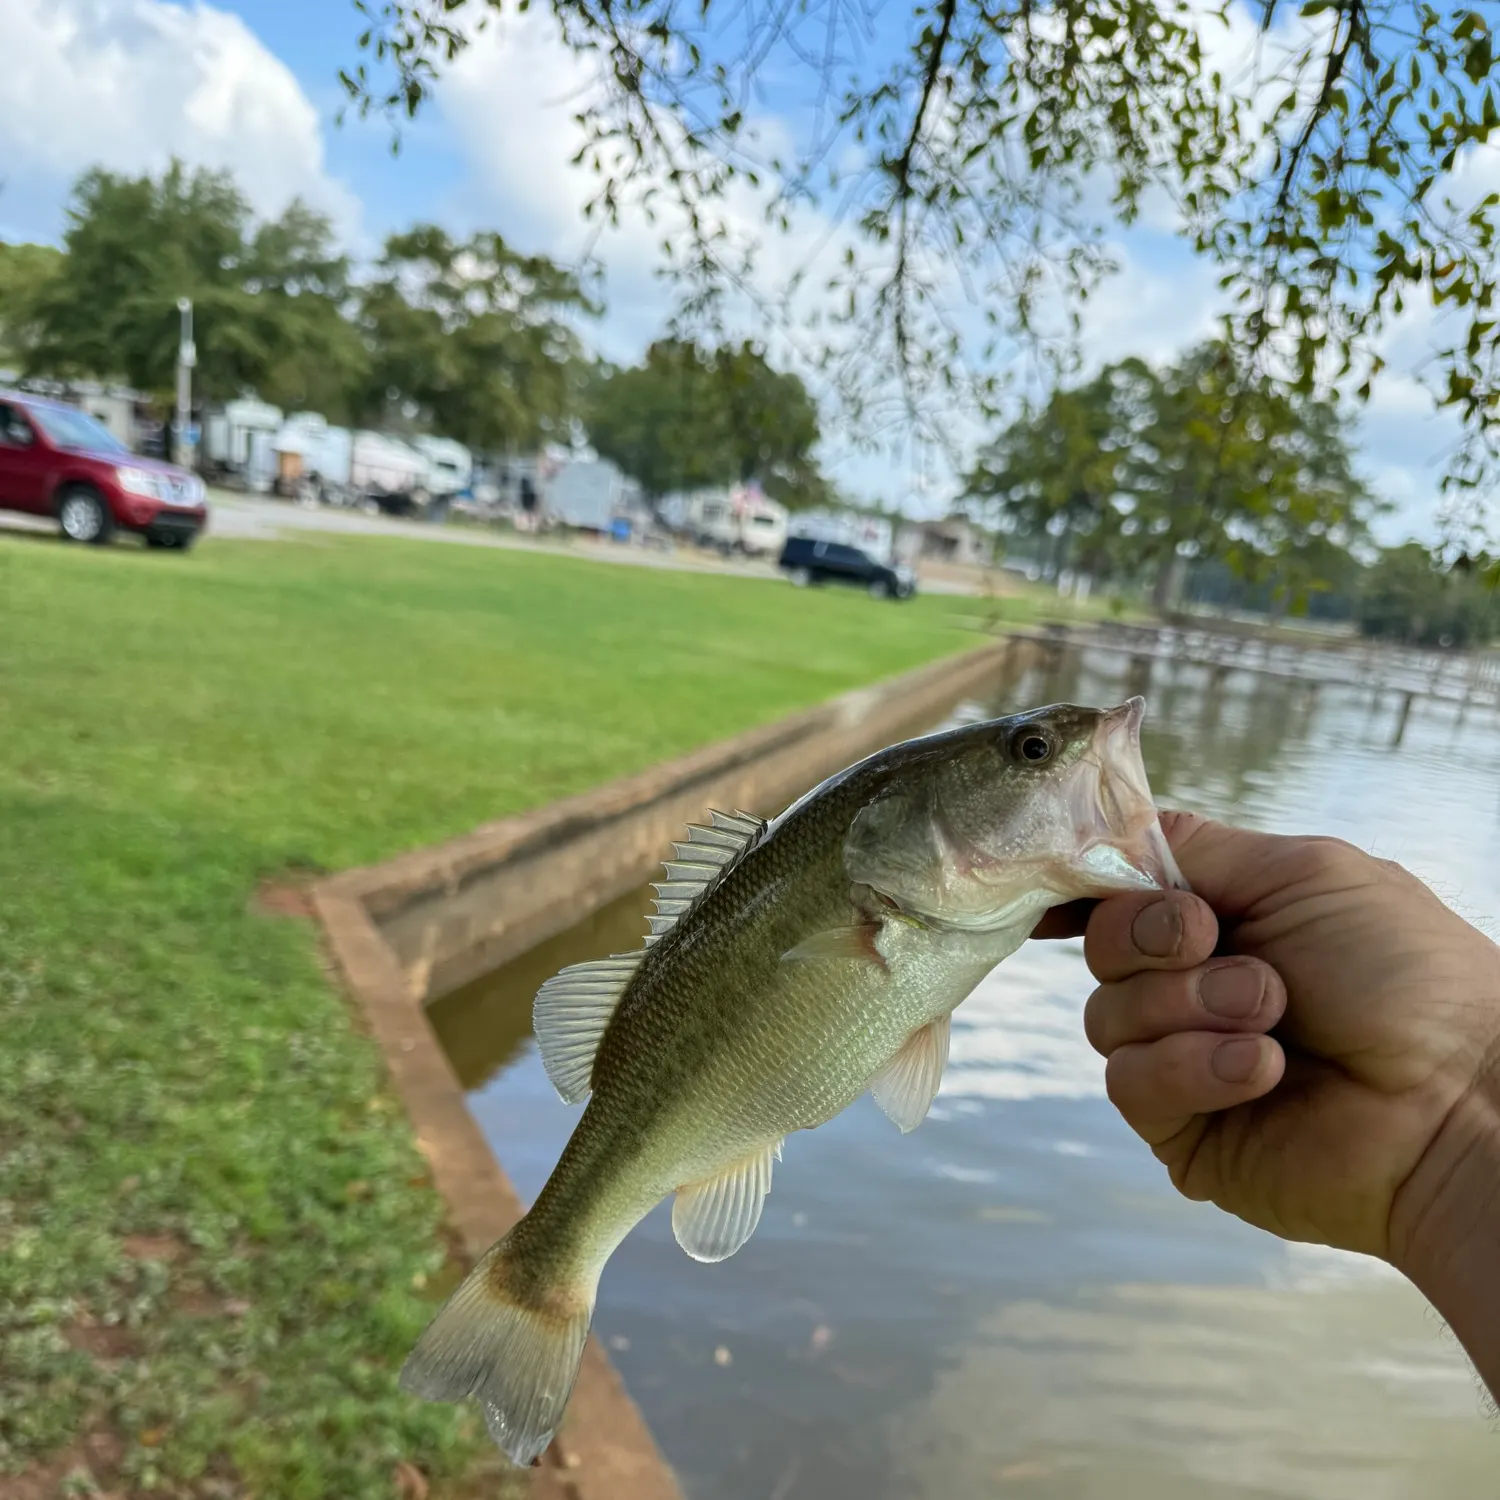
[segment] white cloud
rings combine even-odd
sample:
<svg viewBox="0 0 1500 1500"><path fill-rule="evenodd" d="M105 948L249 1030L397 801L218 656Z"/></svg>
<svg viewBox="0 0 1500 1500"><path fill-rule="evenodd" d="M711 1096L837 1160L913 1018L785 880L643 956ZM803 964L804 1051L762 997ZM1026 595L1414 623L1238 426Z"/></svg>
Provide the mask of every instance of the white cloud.
<svg viewBox="0 0 1500 1500"><path fill-rule="evenodd" d="M605 265L610 316L600 334L606 355L634 359L648 340L659 334L675 303L674 289L656 273L666 264L665 243L686 249L687 220L663 192L654 223L634 199L623 206L616 228L583 219L583 209L601 181L587 166L571 164L586 138L573 116L595 92L597 63L566 48L550 15L537 11L493 20L439 82L438 104L470 161L473 179L451 203L453 217L499 229L524 249L542 251L568 263L590 253ZM714 210L732 245L755 241L761 246L751 295L731 299L730 317L770 337L757 303L777 303L792 276L814 257L824 261L844 243L828 219L809 211L794 215L790 233L767 233L763 222L767 194L736 181ZM786 145L780 120L767 116L746 126L762 155Z"/></svg>
<svg viewBox="0 0 1500 1500"><path fill-rule="evenodd" d="M203 4L180 5L161 0L0 0L0 31L12 60L0 98L0 140L5 141L6 192L0 199L0 233L56 233L61 227L60 209L72 179L94 164L125 173L160 169L174 153L192 164L231 169L258 213L274 213L299 194L333 215L346 238L356 230L359 209L351 193L326 173L322 129L317 112L286 65L272 54L238 17Z"/></svg>

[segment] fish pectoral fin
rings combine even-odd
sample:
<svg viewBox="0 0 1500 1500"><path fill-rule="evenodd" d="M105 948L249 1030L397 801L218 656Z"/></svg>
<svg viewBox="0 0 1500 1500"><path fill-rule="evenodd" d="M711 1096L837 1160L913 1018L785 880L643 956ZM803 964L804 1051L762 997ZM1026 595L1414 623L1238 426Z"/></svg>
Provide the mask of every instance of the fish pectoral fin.
<svg viewBox="0 0 1500 1500"><path fill-rule="evenodd" d="M891 1061L872 1082L871 1091L876 1102L904 1134L922 1124L939 1090L949 1054L952 1017L943 1016L913 1033Z"/></svg>
<svg viewBox="0 0 1500 1500"><path fill-rule="evenodd" d="M619 1001L644 956L644 951L569 966L547 981L538 992L533 1005L533 1025L546 1073L565 1103L578 1103L589 1093L593 1063L602 1036Z"/></svg>
<svg viewBox="0 0 1500 1500"><path fill-rule="evenodd" d="M867 922L849 926L825 930L806 939L781 955L781 962L787 963L826 958L851 959L873 962L884 968L888 965L875 944L882 925L878 922Z"/></svg>
<svg viewBox="0 0 1500 1500"><path fill-rule="evenodd" d="M677 1189L672 1214L672 1227L678 1243L688 1255L702 1262L717 1262L732 1256L751 1236L758 1223L765 1198L771 1186L773 1161L780 1158L780 1140L740 1160L716 1176L685 1185Z"/></svg>

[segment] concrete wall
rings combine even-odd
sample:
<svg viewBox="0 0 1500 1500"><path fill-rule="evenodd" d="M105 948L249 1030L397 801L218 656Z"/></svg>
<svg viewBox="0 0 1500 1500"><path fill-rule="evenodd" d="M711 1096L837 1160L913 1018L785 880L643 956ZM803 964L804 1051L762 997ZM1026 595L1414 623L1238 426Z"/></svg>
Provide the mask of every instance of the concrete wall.
<svg viewBox="0 0 1500 1500"><path fill-rule="evenodd" d="M772 816L812 785L854 761L929 725L962 698L987 691L1001 671L1005 646L988 646L872 687L550 806L484 827L448 843L335 879L337 887L360 898L406 976L413 995L427 1002L478 978L651 878L685 828L713 806Z"/></svg>

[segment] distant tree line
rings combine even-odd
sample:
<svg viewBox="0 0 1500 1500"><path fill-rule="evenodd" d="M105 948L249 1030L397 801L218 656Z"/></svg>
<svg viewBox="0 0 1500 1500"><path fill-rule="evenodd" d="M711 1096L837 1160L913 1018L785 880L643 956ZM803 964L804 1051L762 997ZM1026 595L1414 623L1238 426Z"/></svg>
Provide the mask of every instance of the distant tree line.
<svg viewBox="0 0 1500 1500"><path fill-rule="evenodd" d="M251 390L287 410L318 410L334 422L437 430L486 455L523 454L546 442L584 439L652 494L755 479L790 507L843 504L814 458L821 434L818 406L797 374L775 369L756 343L658 340L637 365L617 366L592 357L584 331L603 311L597 287L578 271L518 250L492 230L459 241L430 223L389 235L375 263L359 268L339 249L329 218L296 201L277 218L258 221L230 175L172 163L161 175L132 177L95 169L76 182L61 248L0 244L0 362L28 374L121 380L165 399L173 389L180 296L195 302L199 395L221 402ZM1184 600L1353 619L1368 634L1424 643L1485 641L1499 633L1492 559L1445 571L1419 546L1380 552L1369 531L1383 506L1355 472L1342 408L1330 399L1265 380L1233 345L1210 341L1163 368L1130 358L1025 410L982 448L964 481L966 509L1010 551L1036 559L1045 575L1082 574L1108 590L1142 593L1163 611Z"/></svg>
<svg viewBox="0 0 1500 1500"><path fill-rule="evenodd" d="M425 223L389 236L375 264L359 268L339 249L328 217L295 201L278 218L258 220L231 175L172 163L161 175L133 177L95 168L75 183L61 248L0 244L0 362L28 375L119 380L166 401L174 386L180 296L194 301L198 396L220 402L251 392L286 410L317 410L334 422L431 429L489 455L526 453L547 442L584 438L652 493L756 479L790 506L822 503L829 491L813 456L820 434L818 407L798 375L775 369L751 341L709 348L671 339L654 344L638 367L618 368L593 359L583 331L604 309L587 277L544 256L523 254L494 231L458 240Z"/></svg>
<svg viewBox="0 0 1500 1500"><path fill-rule="evenodd" d="M1442 567L1420 544L1410 543L1384 552L1362 579L1356 607L1357 624L1364 635L1414 645L1464 648L1485 645L1500 637L1500 560L1488 557L1464 558L1455 566Z"/></svg>
<svg viewBox="0 0 1500 1500"><path fill-rule="evenodd" d="M967 505L996 531L1000 545L1029 559L1047 576L1086 575L1096 587L1145 594L1159 611L1180 603L1352 621L1367 635L1417 644L1472 645L1500 635L1500 581L1494 561L1482 557L1448 568L1418 543L1382 551L1371 538L1371 523L1387 508L1355 472L1343 410L1334 400L1267 381L1231 346L1211 340L1161 369L1134 358L1110 366L1085 383L1055 391L984 447L966 480Z"/></svg>

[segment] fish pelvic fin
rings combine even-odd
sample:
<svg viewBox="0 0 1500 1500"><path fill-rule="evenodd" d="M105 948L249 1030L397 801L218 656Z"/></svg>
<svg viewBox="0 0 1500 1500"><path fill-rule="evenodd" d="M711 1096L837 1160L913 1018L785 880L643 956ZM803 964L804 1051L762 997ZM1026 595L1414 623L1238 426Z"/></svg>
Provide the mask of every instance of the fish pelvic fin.
<svg viewBox="0 0 1500 1500"><path fill-rule="evenodd" d="M758 1223L765 1198L770 1189L773 1161L780 1158L780 1140L748 1155L715 1176L679 1187L672 1210L672 1227L678 1243L687 1254L702 1262L716 1262L729 1258L751 1237Z"/></svg>
<svg viewBox="0 0 1500 1500"><path fill-rule="evenodd" d="M904 1134L915 1129L925 1118L939 1090L949 1054L952 1017L945 1015L914 1032L872 1083L871 1090L876 1102Z"/></svg>
<svg viewBox="0 0 1500 1500"><path fill-rule="evenodd" d="M549 1446L574 1388L593 1312L595 1284L538 1285L511 1249L514 1231L488 1250L432 1321L408 1357L399 1375L402 1390L430 1401L457 1402L471 1396L480 1404L492 1439L515 1464L527 1466Z"/></svg>

